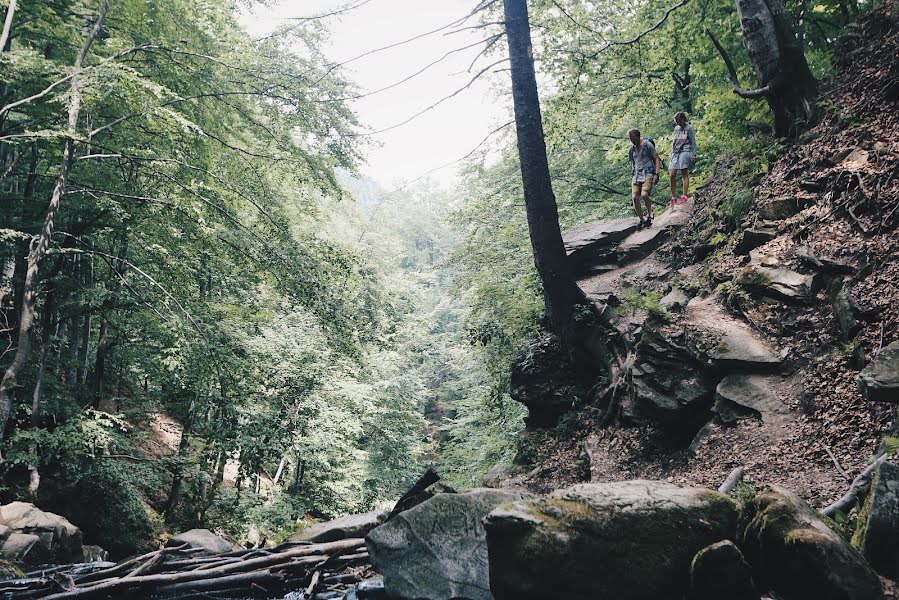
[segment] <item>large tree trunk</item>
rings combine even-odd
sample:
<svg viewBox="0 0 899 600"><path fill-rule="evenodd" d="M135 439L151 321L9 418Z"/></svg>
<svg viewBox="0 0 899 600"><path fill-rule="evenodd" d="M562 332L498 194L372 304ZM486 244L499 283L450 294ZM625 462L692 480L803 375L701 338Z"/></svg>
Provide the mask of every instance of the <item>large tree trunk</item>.
<svg viewBox="0 0 899 600"><path fill-rule="evenodd" d="M109 4L109 0L103 0L98 18L79 51L74 63L74 75L71 80L70 86L66 141L64 146L60 172L55 182L41 232L33 242L28 257L19 327L18 345L15 356L0 381L0 443L2 443L12 407L12 393L17 384L17 376L27 361L30 353L30 335L33 324L36 298L38 290L38 273L39 265L46 253L50 244L55 221L65 190L74 156L78 120L81 110L82 93L80 73L83 61L91 45L101 29ZM4 460L0 452L0 461Z"/></svg>
<svg viewBox="0 0 899 600"><path fill-rule="evenodd" d="M184 463L187 457L190 444L190 440L193 428L195 416L196 402L199 396L195 393L190 403L186 420L185 420L178 449L177 458L173 472L173 478L168 499L163 511L166 522L172 522L176 514L178 502L182 493L184 476Z"/></svg>
<svg viewBox="0 0 899 600"><path fill-rule="evenodd" d="M737 8L739 13L744 43L759 80L760 86L771 86L766 98L775 118L775 132L781 136L791 136L803 129L812 121L817 93L817 82L810 70L800 42L785 10L782 0L737 0Z"/></svg>
<svg viewBox="0 0 899 600"><path fill-rule="evenodd" d="M50 332L52 320L53 306L55 292L52 288L48 293L44 303L41 327L41 348L32 401L31 423L33 428L38 428L40 424L45 373L50 341ZM28 465L29 473L29 493L32 498L36 497L40 484L40 475L38 465L39 461L37 456L39 449L36 443L31 443L30 452L35 457L32 463Z"/></svg>
<svg viewBox="0 0 899 600"><path fill-rule="evenodd" d="M524 194L530 238L536 267L543 285L543 295L550 329L564 339L567 335L574 307L582 297L577 287L564 249L558 218L558 211L551 183L535 76L533 55L526 0L504 0L505 20L510 57L514 110Z"/></svg>

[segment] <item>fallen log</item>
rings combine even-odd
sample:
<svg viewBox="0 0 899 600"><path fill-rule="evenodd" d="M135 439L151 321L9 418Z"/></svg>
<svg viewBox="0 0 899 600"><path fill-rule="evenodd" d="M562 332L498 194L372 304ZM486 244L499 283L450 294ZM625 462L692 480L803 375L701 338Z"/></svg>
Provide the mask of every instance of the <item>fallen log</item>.
<svg viewBox="0 0 899 600"><path fill-rule="evenodd" d="M429 487L441 479L433 467L429 467L421 477L399 498L394 507L388 515L384 522L389 521L398 514L412 507L415 497L422 493Z"/></svg>
<svg viewBox="0 0 899 600"><path fill-rule="evenodd" d="M120 577L99 581L92 585L84 586L79 583L75 588L47 596L46 600L59 600L92 597L102 593L107 595L113 592L119 594L124 590L142 589L149 590L181 583L205 580L220 579L239 574L256 573L271 567L293 567L315 564L326 561L331 553L358 549L364 546L364 541L361 537L327 543L307 545L289 549L283 552L266 555L217 566L209 569Z"/></svg>
<svg viewBox="0 0 899 600"><path fill-rule="evenodd" d="M719 487L717 491L723 494L729 494L732 490L743 478L745 471L744 466L738 466L733 470Z"/></svg>
<svg viewBox="0 0 899 600"><path fill-rule="evenodd" d="M877 456L877 458L852 481L848 490L842 497L830 505L821 510L822 514L829 517L833 517L838 511L847 514L855 505L858 501L858 497L862 489L867 486L874 471L877 467L887 459L887 455L884 453Z"/></svg>

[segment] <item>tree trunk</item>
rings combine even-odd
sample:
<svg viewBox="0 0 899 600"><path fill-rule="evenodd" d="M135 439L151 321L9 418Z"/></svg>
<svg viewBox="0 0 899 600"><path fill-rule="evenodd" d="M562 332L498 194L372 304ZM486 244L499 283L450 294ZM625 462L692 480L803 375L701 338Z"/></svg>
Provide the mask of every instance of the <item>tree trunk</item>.
<svg viewBox="0 0 899 600"><path fill-rule="evenodd" d="M770 88L765 97L774 115L776 136L793 137L810 124L814 117L817 92L817 82L810 70L801 45L785 11L782 0L736 0L745 47L756 72L760 86Z"/></svg>
<svg viewBox="0 0 899 600"><path fill-rule="evenodd" d="M505 21L510 57L514 110L525 203L530 237L536 268L541 279L549 329L561 337L566 339L574 308L582 296L577 287L564 249L558 218L558 211L551 183L534 68L534 64L526 0L504 0Z"/></svg>
<svg viewBox="0 0 899 600"><path fill-rule="evenodd" d="M30 335L33 324L35 303L38 290L38 274L39 264L45 255L50 244L55 220L64 194L70 169L73 162L78 119L81 111L82 94L80 73L83 61L89 49L100 30L109 7L109 0L103 0L97 20L79 51L74 63L74 74L70 83L67 131L60 172L55 182L41 232L33 242L28 257L19 329L18 345L15 356L0 381L0 443L2 443L12 407L12 393L17 384L17 376L27 361L30 353ZM0 461L4 460L0 453Z"/></svg>
<svg viewBox="0 0 899 600"><path fill-rule="evenodd" d="M40 426L43 386L50 340L50 332L55 291L51 289L48 293L43 308L41 328L41 348L32 401L31 424L35 429ZM29 473L29 483L28 490L32 498L36 497L40 484L40 476L37 456L40 449L33 443L30 448L30 452L35 458L33 462L28 465Z"/></svg>
<svg viewBox="0 0 899 600"><path fill-rule="evenodd" d="M81 347L79 351L77 371L77 382L83 386L87 384L87 376L89 369L89 364L91 347L90 347L92 327L92 311L88 310L85 314L82 322L81 343ZM83 286L86 291L93 286L94 282L93 262L90 257L86 255L82 257Z"/></svg>
<svg viewBox="0 0 899 600"><path fill-rule="evenodd" d="M166 522L171 522L175 515L177 504L181 494L183 486L183 463L187 456L194 419L197 394L195 394L190 403L186 420L183 427L177 455L177 461L173 470L173 478L168 499L164 509L164 517Z"/></svg>
<svg viewBox="0 0 899 600"><path fill-rule="evenodd" d="M117 412L114 400L104 404L102 399L106 362L109 346L108 326L109 322L109 313L114 303L120 284L120 280L124 271L127 252L127 233L123 233L118 256L114 264L111 276L113 280L109 287L111 292L103 302L101 309L100 327L96 349L94 366L90 379L90 393L92 404L96 407L107 412Z"/></svg>

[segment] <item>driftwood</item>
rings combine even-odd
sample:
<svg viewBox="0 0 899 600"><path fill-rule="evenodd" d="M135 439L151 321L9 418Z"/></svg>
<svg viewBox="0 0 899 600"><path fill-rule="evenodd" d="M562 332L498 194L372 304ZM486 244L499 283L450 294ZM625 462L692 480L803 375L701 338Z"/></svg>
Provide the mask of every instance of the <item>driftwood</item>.
<svg viewBox="0 0 899 600"><path fill-rule="evenodd" d="M416 497L426 490L429 487L441 479L437 472L430 466L421 477L399 498L394 507L388 515L386 521L390 520L400 513L412 507L416 501Z"/></svg>
<svg viewBox="0 0 899 600"><path fill-rule="evenodd" d="M0 582L0 593L8 599L43 598L50 600L97 598L123 598L129 595L164 597L202 597L209 594L246 597L269 597L299 590L305 599L315 599L317 592L344 588L362 579L357 567L369 564L363 538L354 538L319 544L287 544L271 549L250 549L211 556L195 557L196 550L183 547L161 549L91 573L77 574L60 569L52 569L40 577Z"/></svg>
<svg viewBox="0 0 899 600"><path fill-rule="evenodd" d="M852 481L848 490L842 497L830 505L820 511L826 516L833 517L838 511L847 514L855 505L858 501L858 497L860 493L868 484L873 473L877 467L887 459L887 455L884 453L877 456L877 458Z"/></svg>
<svg viewBox="0 0 899 600"><path fill-rule="evenodd" d="M744 466L739 466L733 470L719 487L717 492L724 494L729 494L732 490L743 478L745 471Z"/></svg>

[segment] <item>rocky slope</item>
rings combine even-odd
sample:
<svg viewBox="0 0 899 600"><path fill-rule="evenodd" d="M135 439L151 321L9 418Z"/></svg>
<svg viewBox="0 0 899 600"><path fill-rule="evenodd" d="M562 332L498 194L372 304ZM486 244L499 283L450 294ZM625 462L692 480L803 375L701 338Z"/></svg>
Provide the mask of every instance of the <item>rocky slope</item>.
<svg viewBox="0 0 899 600"><path fill-rule="evenodd" d="M839 42L839 67L844 74L822 83L820 122L754 179L752 204L739 223L729 225L725 216L733 213L741 164L733 159L720 160L714 177L689 203L663 213L652 229L636 232L636 218L586 224L564 234L570 257L581 275L579 284L628 349L626 379L615 393L613 425L601 428L609 397L593 397L563 418L554 429L534 429L523 433L520 458L526 472L504 481L543 493L577 481L610 481L647 478L715 488L734 466L744 465L749 481L786 486L814 506L826 506L841 495L896 425L894 403L899 401L892 343L899 341L899 95L899 21L888 7L864 19Z"/></svg>

